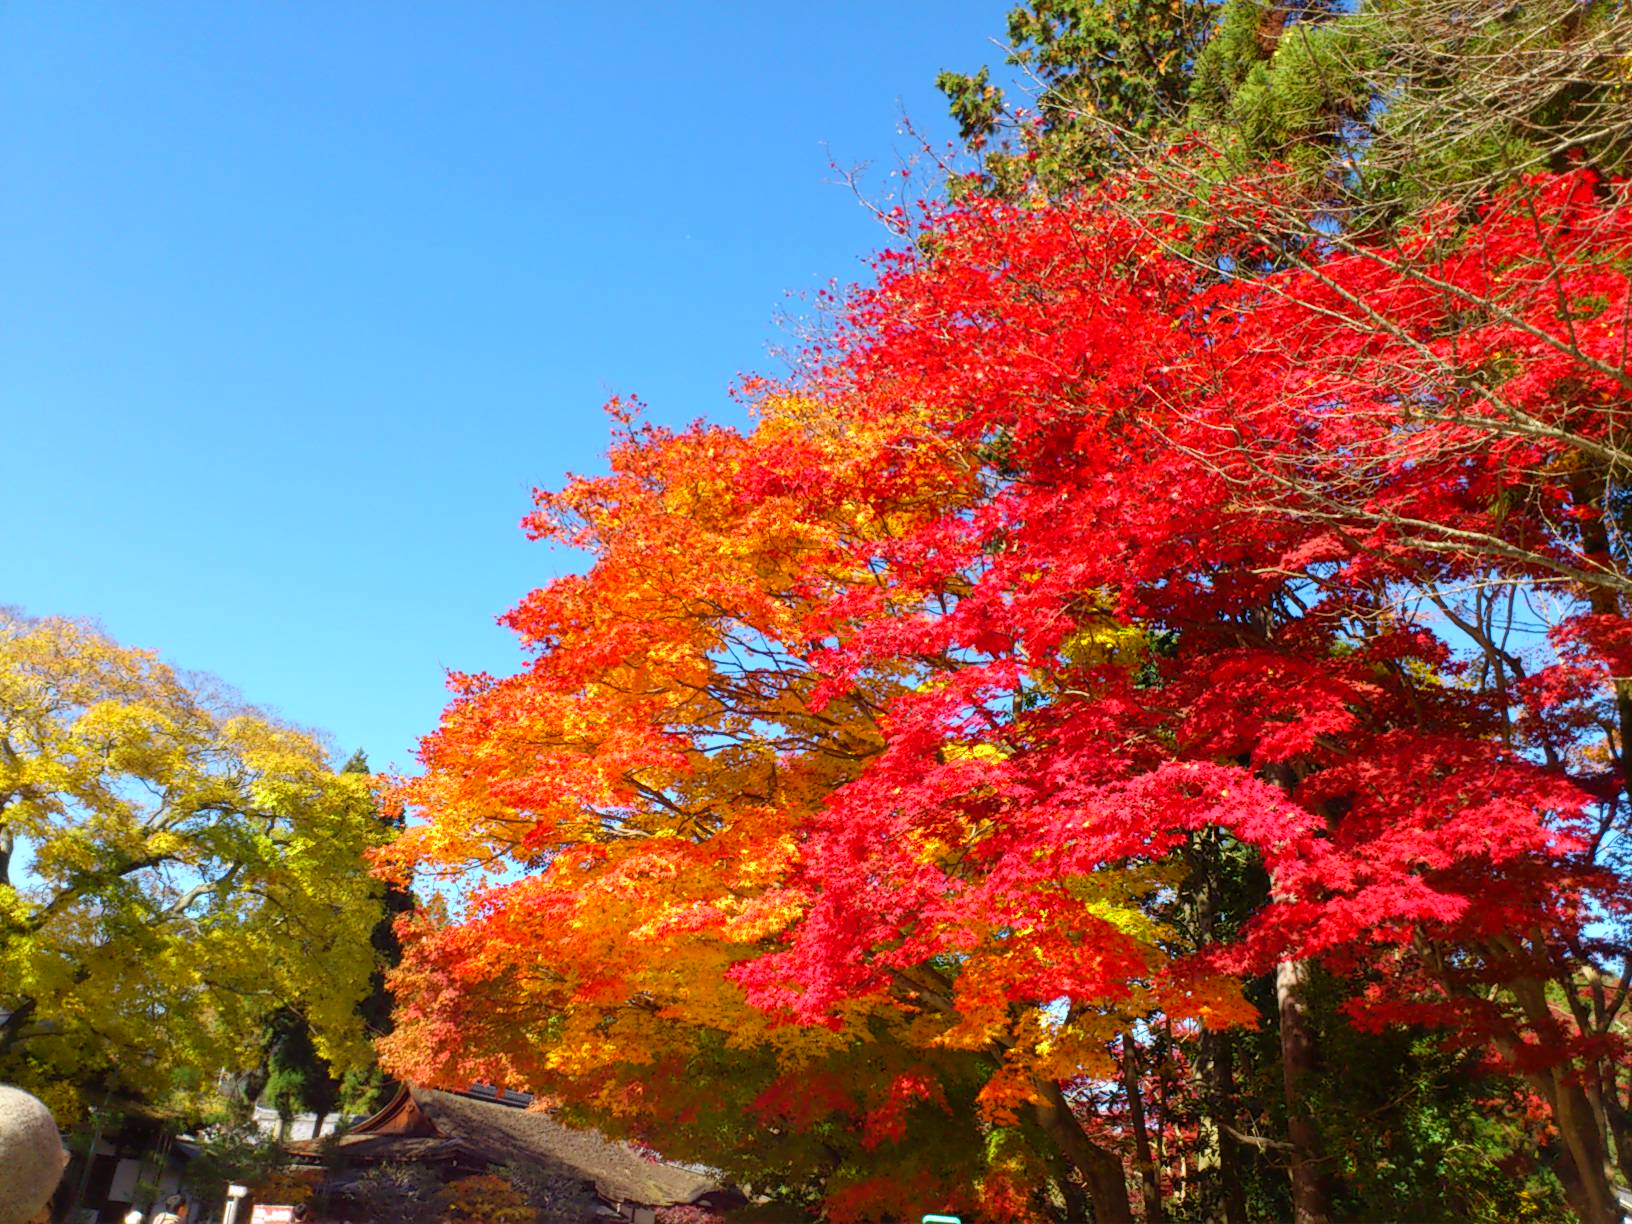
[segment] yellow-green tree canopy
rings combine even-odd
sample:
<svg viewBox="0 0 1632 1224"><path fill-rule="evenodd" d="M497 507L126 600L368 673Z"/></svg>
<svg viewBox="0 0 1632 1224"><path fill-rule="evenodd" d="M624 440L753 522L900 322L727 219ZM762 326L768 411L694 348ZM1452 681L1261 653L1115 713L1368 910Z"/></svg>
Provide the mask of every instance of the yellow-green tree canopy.
<svg viewBox="0 0 1632 1224"><path fill-rule="evenodd" d="M91 1090L157 1100L255 1063L263 1016L275 1007L291 1006L309 1019L319 1051L342 1071L366 1052L355 1005L367 992L374 961L369 935L380 914L379 886L365 875L364 854L383 835L364 776L331 771L317 739L230 700L205 681L180 676L148 651L125 648L86 624L0 612L0 1079L25 1084L48 1099L60 1117L71 1117Z"/></svg>

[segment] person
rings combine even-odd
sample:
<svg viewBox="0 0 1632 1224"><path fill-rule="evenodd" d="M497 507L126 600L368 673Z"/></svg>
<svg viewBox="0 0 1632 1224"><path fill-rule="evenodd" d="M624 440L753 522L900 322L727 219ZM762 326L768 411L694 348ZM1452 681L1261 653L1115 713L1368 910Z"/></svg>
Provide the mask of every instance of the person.
<svg viewBox="0 0 1632 1224"><path fill-rule="evenodd" d="M164 1200L163 1209L152 1217L151 1224L182 1224L186 1219L188 1208L188 1203L180 1194L172 1194Z"/></svg>
<svg viewBox="0 0 1632 1224"><path fill-rule="evenodd" d="M33 1095L13 1086L0 1085L0 1168L6 1175L0 1178L0 1220L32 1223L47 1220L52 1196L57 1189L68 1159L58 1128L48 1108Z"/></svg>

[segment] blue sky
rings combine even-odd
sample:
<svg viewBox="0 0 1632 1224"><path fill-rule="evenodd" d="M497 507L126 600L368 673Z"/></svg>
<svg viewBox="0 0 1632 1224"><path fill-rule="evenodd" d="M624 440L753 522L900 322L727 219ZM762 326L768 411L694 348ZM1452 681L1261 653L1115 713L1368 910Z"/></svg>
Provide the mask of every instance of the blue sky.
<svg viewBox="0 0 1632 1224"><path fill-rule="evenodd" d="M857 276L885 235L832 176L827 160L874 163L876 182L914 143L896 130L902 112L940 141L952 135L933 76L995 59L1003 2L593 5L530 3L0 4L0 391L5 407L5 558L0 600L34 613L96 617L121 641L156 648L177 665L212 672L290 720L331 732L341 756L361 745L376 766L403 764L444 703L443 669L512 671L521 657L493 617L575 559L526 542L516 527L533 487L601 468L607 396L636 392L660 421L741 420L724 391L739 371L769 368L787 295Z"/></svg>

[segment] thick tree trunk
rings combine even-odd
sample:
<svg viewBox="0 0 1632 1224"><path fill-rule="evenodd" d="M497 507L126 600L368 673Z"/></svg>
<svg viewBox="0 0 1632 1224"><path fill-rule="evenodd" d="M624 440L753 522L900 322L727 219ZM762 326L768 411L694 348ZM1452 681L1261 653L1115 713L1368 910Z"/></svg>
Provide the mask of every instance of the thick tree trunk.
<svg viewBox="0 0 1632 1224"><path fill-rule="evenodd" d="M1299 1224L1325 1224L1331 1217L1329 1194L1322 1171L1320 1137L1304 1098L1306 1084L1313 1078L1317 1063L1315 1039L1308 1022L1305 997L1311 969L1309 960L1291 959L1276 965L1276 992L1288 1137L1292 1152L1288 1169L1294 1219ZM1266 766L1263 776L1291 797L1297 784L1293 767L1283 763Z"/></svg>
<svg viewBox="0 0 1632 1224"><path fill-rule="evenodd" d="M1192 1071L1197 1078L1202 1109L1198 1118L1196 1179L1202 1218L1227 1224L1243 1224L1245 1217L1245 1195L1240 1173L1240 1146L1229 1133L1236 1120L1232 1038L1226 1033L1203 1029L1199 1041L1199 1057ZM1195 926L1198 947L1214 942L1214 929L1221 906L1221 872L1217 830L1191 836L1186 855L1197 884Z"/></svg>
<svg viewBox="0 0 1632 1224"><path fill-rule="evenodd" d="M1600 1123L1600 1114L1566 1063L1525 1076L1549 1104L1565 1159L1558 1172L1572 1210L1586 1224L1620 1220L1622 1214L1613 1193L1607 1139ZM1564 1049L1564 1036L1548 1002L1544 983L1523 977L1513 982L1510 987L1526 1018L1545 1048ZM1498 1048L1515 1065L1520 1065L1527 1048L1516 1036L1497 1037Z"/></svg>
<svg viewBox="0 0 1632 1224"><path fill-rule="evenodd" d="M1140 1071L1137 1047L1131 1031L1122 1034L1122 1069L1124 1088L1128 1102L1130 1125L1134 1139L1136 1162L1141 1181L1145 1221L1155 1224L1166 1219L1161 1199L1159 1174L1154 1160L1143 1106Z"/></svg>
<svg viewBox="0 0 1632 1224"><path fill-rule="evenodd" d="M1325 1224L1331 1217L1329 1195L1321 1169L1321 1146L1319 1134L1304 1100L1304 1088L1315 1072L1315 1043L1307 1019L1305 999L1310 964L1303 960L1289 960L1277 965L1276 990L1280 1021L1280 1039L1288 1137L1292 1150L1289 1165L1293 1213L1296 1224Z"/></svg>
<svg viewBox="0 0 1632 1224"><path fill-rule="evenodd" d="M1198 1179L1200 1183L1202 1218L1229 1224L1244 1224L1246 1213L1240 1146L1229 1132L1236 1124L1232 1037L1229 1033L1204 1030L1200 1038L1200 1072L1204 1107L1198 1125Z"/></svg>
<svg viewBox="0 0 1632 1224"><path fill-rule="evenodd" d="M1613 1193L1607 1167L1607 1152L1595 1113L1585 1093L1578 1084L1567 1082L1564 1075L1555 1072L1549 1077L1553 1083L1554 1114L1561 1142L1572 1166L1571 1176L1561 1178L1572 1209L1584 1224L1612 1223L1621 1219L1621 1211Z"/></svg>
<svg viewBox="0 0 1632 1224"><path fill-rule="evenodd" d="M1606 1069L1604 1086L1602 1090L1606 1122L1613 1144L1615 1161L1622 1178L1627 1184L1632 1185L1632 1115L1621 1098L1618 1075L1612 1064Z"/></svg>
<svg viewBox="0 0 1632 1224"><path fill-rule="evenodd" d="M1037 1120L1061 1153L1082 1175L1088 1192L1097 1224L1133 1224L1134 1219L1121 1160L1117 1156L1094 1143L1082 1129L1057 1083L1050 1080L1036 1081L1038 1100L1035 1107Z"/></svg>

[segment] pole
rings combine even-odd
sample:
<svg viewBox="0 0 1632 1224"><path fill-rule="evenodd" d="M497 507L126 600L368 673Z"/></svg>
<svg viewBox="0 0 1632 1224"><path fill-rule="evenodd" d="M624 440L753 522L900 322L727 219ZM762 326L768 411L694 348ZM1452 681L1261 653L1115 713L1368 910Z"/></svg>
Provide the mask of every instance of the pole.
<svg viewBox="0 0 1632 1224"><path fill-rule="evenodd" d="M94 1122L92 1137L86 1153L70 1216L77 1217L80 1213L91 1170L99 1143L102 1131L104 1113L111 1094L111 1089L105 1091L104 1101L101 1106L92 1108L90 1112Z"/></svg>

